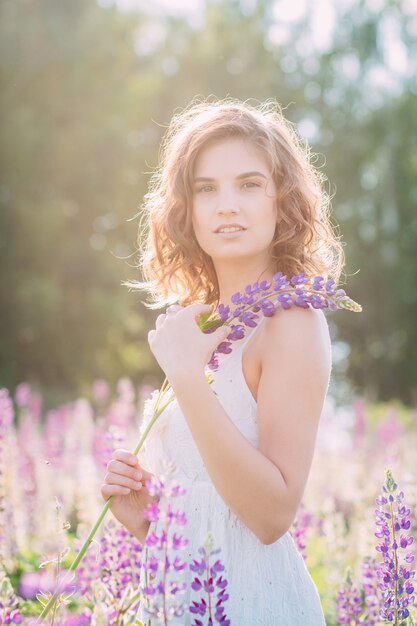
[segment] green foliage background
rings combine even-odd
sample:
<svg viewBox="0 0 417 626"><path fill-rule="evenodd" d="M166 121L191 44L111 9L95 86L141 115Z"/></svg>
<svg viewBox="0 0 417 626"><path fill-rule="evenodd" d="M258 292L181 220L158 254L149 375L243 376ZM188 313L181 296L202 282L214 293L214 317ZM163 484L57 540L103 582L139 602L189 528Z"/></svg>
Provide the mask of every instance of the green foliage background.
<svg viewBox="0 0 417 626"><path fill-rule="evenodd" d="M352 390L372 400L398 399L410 405L417 405L417 80L417 9L407 0L334 4L336 19L331 39L325 47L316 45L311 35L314 10L294 22L281 21L281 1L206 0L203 8L187 15L159 10L157 2L139 3L137 10L123 11L110 2L37 0L3 0L0 6L1 149L0 162L1 361L0 385L11 388L24 380L40 387L51 404L88 392L91 381L100 376L113 383L121 376L130 376L135 382L158 381L162 375L147 347L146 334L156 315L143 306L144 295L129 292L120 282L136 276L136 241L141 202L151 171L156 165L160 138L175 109L183 107L196 95L278 100L318 155L317 164L329 178L335 218L346 245L348 293L365 307L362 314L339 313L329 317L335 348L334 380L339 390ZM404 59L401 72L391 61L398 55Z"/></svg>

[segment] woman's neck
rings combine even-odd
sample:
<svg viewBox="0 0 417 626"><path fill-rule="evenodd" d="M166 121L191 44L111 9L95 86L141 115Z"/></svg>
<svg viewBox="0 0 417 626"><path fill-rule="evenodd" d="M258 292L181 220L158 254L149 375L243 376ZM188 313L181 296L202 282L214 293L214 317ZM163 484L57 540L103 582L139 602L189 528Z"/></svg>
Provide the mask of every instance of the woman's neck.
<svg viewBox="0 0 417 626"><path fill-rule="evenodd" d="M219 301L224 304L230 304L232 295L238 292L244 292L247 285L255 283L257 281L271 281L275 273L270 267L265 269L252 267L251 270L246 271L243 267L230 267L218 273L219 295Z"/></svg>

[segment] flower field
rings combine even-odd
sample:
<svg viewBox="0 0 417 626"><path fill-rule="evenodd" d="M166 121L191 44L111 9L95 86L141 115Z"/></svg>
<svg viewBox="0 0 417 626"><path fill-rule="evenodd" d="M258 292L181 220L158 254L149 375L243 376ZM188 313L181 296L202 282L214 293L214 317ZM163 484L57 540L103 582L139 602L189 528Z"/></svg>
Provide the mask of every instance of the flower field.
<svg viewBox="0 0 417 626"><path fill-rule="evenodd" d="M347 625L416 624L414 601L414 570L417 500L417 413L397 405L367 405L358 398L349 407L335 408L329 396L323 410L313 465L306 491L291 533L319 590L328 626ZM104 380L94 381L90 400L82 398L45 413L42 408L42 398L25 384L18 386L14 399L4 390L0 390L0 624L35 624L44 604L64 575L103 507L100 486L111 451L118 446L133 450L137 444L143 404L152 390L145 386L136 389L129 379L121 379L113 394ZM140 567L147 550L114 520L110 512L74 576L69 579L44 623L65 626L83 624L121 626L140 623L135 616L140 603L153 594L149 581L140 581ZM214 585L196 582L195 624L207 624L209 617L201 591L214 595L221 608L212 622L227 625L227 573L221 567L221 548L213 537L215 551L206 547L190 566L200 577L204 574L203 560L213 554ZM177 589L169 588L171 595L180 595L181 564L179 550L175 570ZM177 520L182 536L187 537L187 522L178 513Z"/></svg>

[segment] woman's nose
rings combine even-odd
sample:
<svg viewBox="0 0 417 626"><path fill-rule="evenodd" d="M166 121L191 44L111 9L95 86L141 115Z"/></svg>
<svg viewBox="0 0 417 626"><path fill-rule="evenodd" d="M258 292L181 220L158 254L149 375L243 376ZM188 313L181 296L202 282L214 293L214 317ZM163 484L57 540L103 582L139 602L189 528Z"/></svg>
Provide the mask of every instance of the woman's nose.
<svg viewBox="0 0 417 626"><path fill-rule="evenodd" d="M218 198L217 207L217 212L220 214L224 214L235 213L239 212L239 203L235 193L231 190L225 190L219 194Z"/></svg>

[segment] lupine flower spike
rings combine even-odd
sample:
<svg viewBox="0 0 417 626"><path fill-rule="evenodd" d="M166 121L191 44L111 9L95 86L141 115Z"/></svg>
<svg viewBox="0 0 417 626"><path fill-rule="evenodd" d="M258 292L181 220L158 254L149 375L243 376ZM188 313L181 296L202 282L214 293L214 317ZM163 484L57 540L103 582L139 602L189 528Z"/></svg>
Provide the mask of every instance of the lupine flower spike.
<svg viewBox="0 0 417 626"><path fill-rule="evenodd" d="M378 610L379 600L379 595L377 571L377 561L374 557L366 556L362 562L362 573L364 596L364 605L365 615L361 625L366 626L376 626L379 622L379 614Z"/></svg>
<svg viewBox="0 0 417 626"><path fill-rule="evenodd" d="M360 618L362 611L362 599L360 591L358 587L354 582L352 578L351 571L348 569L345 582L338 592L336 600L337 606L337 624L342 625L342 624L353 625L360 624Z"/></svg>
<svg viewBox="0 0 417 626"><path fill-rule="evenodd" d="M207 614L207 626L213 626L215 622L223 626L230 626L230 620L226 617L224 604L229 597L226 591L228 581L223 577L224 567L219 559L210 566L210 558L220 552L220 548L213 549L213 535L209 531L204 546L200 547L199 551L203 558L200 561L194 560L189 569L197 574L191 584L192 590L199 592L203 589L207 598L202 597L199 602L193 601L189 608L190 613L203 617ZM203 620L196 618L191 626L204 626Z"/></svg>
<svg viewBox="0 0 417 626"><path fill-rule="evenodd" d="M410 568L415 559L411 549L414 539L411 530L411 510L404 504L404 491L398 491L398 487L390 470L386 470L386 481L382 488L383 494L376 499L377 509L375 510L377 530L375 535L380 541L376 548L383 559L377 571L380 581L378 585L383 597L383 605L380 611L380 618L387 622L392 622L395 626L399 626L410 616L409 607L415 601L413 580L416 571Z"/></svg>
<svg viewBox="0 0 417 626"><path fill-rule="evenodd" d="M308 277L303 272L289 279L279 271L274 276L272 281L256 282L252 285L247 285L244 293L237 292L230 298L234 307L220 303L217 310L217 316L210 318L210 314L201 317L201 327L204 332L211 332L216 328L225 324L229 325L231 329L226 341L222 342L213 354L209 364L210 369L215 370L219 367L216 355L220 353L229 354L232 350L232 342L243 338L245 334L245 326L256 327L261 315L268 317L273 316L277 308L288 309L294 306L305 308L323 309L327 308L332 310L345 309L354 312L360 312L362 307L346 295L344 289L335 289L335 283L333 279L325 281L322 276Z"/></svg>
<svg viewBox="0 0 417 626"><path fill-rule="evenodd" d="M307 560L306 545L305 541L306 539L306 534L311 527L314 520L312 513L306 510L303 503L301 503L291 528L290 531L298 550L304 560Z"/></svg>
<svg viewBox="0 0 417 626"><path fill-rule="evenodd" d="M85 600L94 606L93 621L97 621L96 613L101 612L105 616L107 626L116 626L121 624L121 615L129 616L135 614L140 595L137 591L140 581L140 575L142 544L115 520L111 517L106 525L102 536L97 544L91 547L77 573L77 584L78 590ZM95 601L103 588L101 606Z"/></svg>
<svg viewBox="0 0 417 626"><path fill-rule="evenodd" d="M162 529L160 535L153 531L148 533L145 542L146 560L144 560L144 569L151 579L141 588L148 601L144 607L147 614L151 616L164 626L171 620L184 614L186 607L180 601L176 601L176 596L184 592L187 584L171 577L185 569L186 564L178 555L174 558L169 554L170 550L178 551L188 545L189 541L171 529L175 526L184 526L187 520L184 512L179 509L175 510L172 506L172 498L182 496L187 492L175 481L168 482L166 475L158 477L154 476L145 483L149 494L159 497L159 503L156 499L152 504L148 505L143 515L151 522L160 522ZM175 465L171 463L166 468L165 474L172 474L175 470ZM150 550L151 556L147 557Z"/></svg>
<svg viewBox="0 0 417 626"><path fill-rule="evenodd" d="M38 619L38 623L42 621L50 611L55 604L66 584L72 580L79 564L85 555L105 517L113 499L112 495L106 502L96 522L82 546L66 573L58 583L55 592L44 605ZM135 456L139 452L149 432L158 418L170 403L174 400L174 396L166 378L159 391L153 410L153 415L133 453Z"/></svg>
<svg viewBox="0 0 417 626"><path fill-rule="evenodd" d="M21 624L23 621L23 617L18 608L18 601L6 572L2 569L0 569L0 624Z"/></svg>

